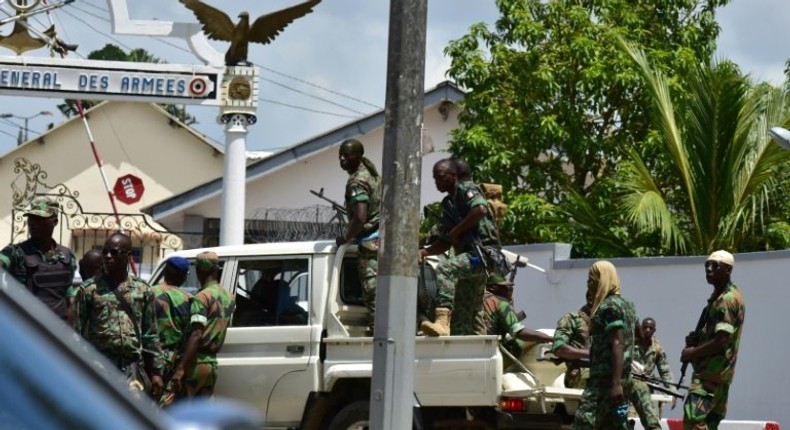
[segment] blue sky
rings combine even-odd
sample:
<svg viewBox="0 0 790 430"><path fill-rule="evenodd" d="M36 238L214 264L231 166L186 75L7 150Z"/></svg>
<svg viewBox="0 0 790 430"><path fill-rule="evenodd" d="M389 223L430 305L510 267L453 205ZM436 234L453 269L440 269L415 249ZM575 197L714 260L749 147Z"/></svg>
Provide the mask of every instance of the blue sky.
<svg viewBox="0 0 790 430"><path fill-rule="evenodd" d="M324 0L313 13L291 24L272 45L251 45L250 59L263 67L258 123L251 127L248 142L248 150L274 150L289 146L376 110L384 105L389 3L383 0ZM722 27L719 43L719 56L733 60L756 78L780 82L785 61L790 55L790 2L783 0L735 0L718 12L718 19ZM106 43L113 43L128 48L143 48L172 64L195 64L198 60L187 51L185 43L176 39L113 35L109 21L108 2L104 0L77 0L53 16L61 38L80 45L77 55L71 54L72 59L83 58ZM425 87L430 87L445 79L444 73L449 62L442 53L447 42L463 35L471 24L478 22L492 23L498 15L493 0L429 0ZM65 120L56 109L57 99L0 96L0 112L28 116L43 110L52 111L53 117L39 117L29 120L30 137L44 130L49 122L58 123ZM194 21L191 13L175 0L133 0L129 10L133 19L156 19L168 21ZM215 0L207 2L226 10L232 17L244 9L256 16L295 4L295 0ZM190 107L189 111L199 119L196 129L218 142L224 142L223 128L216 123L217 107ZM14 147L21 120L0 120L0 154ZM47 22L43 16L32 26L42 28ZM0 55L12 55L11 51L0 47ZM8 34L11 25L4 25L0 34ZM8 10L5 0L0 0L0 8ZM224 52L226 45L216 44L217 49ZM47 55L43 50L29 55Z"/></svg>

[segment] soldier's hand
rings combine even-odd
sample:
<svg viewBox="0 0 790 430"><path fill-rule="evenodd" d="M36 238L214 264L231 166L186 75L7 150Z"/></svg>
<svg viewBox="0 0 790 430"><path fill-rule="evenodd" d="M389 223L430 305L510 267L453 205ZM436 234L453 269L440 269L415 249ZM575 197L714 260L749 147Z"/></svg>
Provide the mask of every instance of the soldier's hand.
<svg viewBox="0 0 790 430"><path fill-rule="evenodd" d="M171 377L170 384L174 393L182 393L182 381L184 373L183 367L178 366L174 372L173 376Z"/></svg>
<svg viewBox="0 0 790 430"><path fill-rule="evenodd" d="M687 347L682 350L680 360L684 363L689 362L693 359L692 355L694 351L694 347Z"/></svg>
<svg viewBox="0 0 790 430"><path fill-rule="evenodd" d="M685 338L686 347L691 347L695 346L698 342L698 337L696 333L697 332L690 332Z"/></svg>
<svg viewBox="0 0 790 430"><path fill-rule="evenodd" d="M613 406L618 406L625 403L625 399L623 391L622 384L613 384L611 391L611 396L610 396Z"/></svg>
<svg viewBox="0 0 790 430"><path fill-rule="evenodd" d="M418 264L422 264L425 258L428 254L428 252L426 248L420 248L418 252Z"/></svg>
<svg viewBox="0 0 790 430"><path fill-rule="evenodd" d="M152 397L157 400L161 395L163 391L164 385L162 377L159 375L154 375L151 377L152 389Z"/></svg>

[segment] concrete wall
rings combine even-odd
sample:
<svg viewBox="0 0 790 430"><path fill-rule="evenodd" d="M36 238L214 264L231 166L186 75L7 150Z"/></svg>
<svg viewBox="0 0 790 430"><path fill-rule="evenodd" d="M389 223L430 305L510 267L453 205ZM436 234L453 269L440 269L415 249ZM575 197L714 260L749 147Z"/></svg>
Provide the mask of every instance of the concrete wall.
<svg viewBox="0 0 790 430"><path fill-rule="evenodd" d="M746 304L746 314L734 382L730 390L727 420L769 420L790 426L790 387L785 364L790 356L790 346L783 328L787 326L786 313L790 308L790 263L790 251L737 254L732 278L742 291ZM665 348L675 379L679 378L681 364L679 360L685 337L695 326L712 288L705 280L703 265L705 256L610 259L618 269L624 295L635 303L640 318L653 317L657 322L657 336ZM514 296L516 310L524 309L527 314L526 325L531 328L552 328L563 314L583 306L588 268L595 260L569 258L571 246L562 244L538 244L507 248L529 258L529 262L547 270L545 274L530 268L521 269L517 276ZM679 407L672 411L664 410L665 416L681 418L683 410ZM690 367L683 382L691 380Z"/></svg>

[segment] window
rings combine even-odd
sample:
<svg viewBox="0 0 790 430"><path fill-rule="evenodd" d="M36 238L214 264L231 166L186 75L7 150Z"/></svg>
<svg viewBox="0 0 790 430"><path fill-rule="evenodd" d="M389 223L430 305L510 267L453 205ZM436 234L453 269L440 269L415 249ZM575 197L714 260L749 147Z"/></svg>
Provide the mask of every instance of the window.
<svg viewBox="0 0 790 430"><path fill-rule="evenodd" d="M308 306L310 279L309 274L309 260L305 258L293 258L289 259L276 259L242 260L238 262L239 267L236 285L236 307L232 323L232 327L248 327L294 325L306 325L308 321Z"/></svg>
<svg viewBox="0 0 790 430"><path fill-rule="evenodd" d="M365 306L363 290L359 277L356 258L344 258L341 270L340 291L342 301L346 304Z"/></svg>

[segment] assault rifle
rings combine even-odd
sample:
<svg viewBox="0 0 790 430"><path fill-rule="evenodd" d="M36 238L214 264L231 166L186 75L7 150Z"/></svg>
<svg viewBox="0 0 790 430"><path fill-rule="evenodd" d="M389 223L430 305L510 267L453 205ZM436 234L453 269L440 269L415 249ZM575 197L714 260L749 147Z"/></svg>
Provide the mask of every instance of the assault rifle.
<svg viewBox="0 0 790 430"><path fill-rule="evenodd" d="M336 218L340 224L345 224L347 215L346 209L341 205L335 201L329 198L324 195L324 189L323 187L317 192L314 190L309 190L312 194L319 198L328 202L335 211L335 215L330 222Z"/></svg>
<svg viewBox="0 0 790 430"><path fill-rule="evenodd" d="M702 311L699 319L693 334L695 338L695 343L698 343L699 339L700 332L706 323L707 319L708 310L708 306L705 306ZM681 385L685 376L689 362L687 361L682 363L681 369L681 373L680 377L678 381L678 386Z"/></svg>
<svg viewBox="0 0 790 430"><path fill-rule="evenodd" d="M633 372L632 375L637 379L647 382L664 385L668 385L677 389L681 389L688 390L688 386L683 385L679 383L666 382L659 378L652 376L645 375L644 373Z"/></svg>
<svg viewBox="0 0 790 430"><path fill-rule="evenodd" d="M638 372L631 370L631 376L645 383L651 389L683 400L684 396L678 392L667 387L663 386L664 382L655 378L650 377ZM588 367L590 366L590 361L585 359L577 360L566 360L559 357L548 357L544 355L536 359L539 361L547 361L557 365L563 364L564 363L569 365L572 364L577 368ZM687 388L679 384L669 384L680 388Z"/></svg>
<svg viewBox="0 0 790 430"><path fill-rule="evenodd" d="M433 218L449 230L459 223L462 219L453 207L446 207L444 200L442 203L442 215L439 214L429 206L424 206L424 213ZM463 243L466 249L470 250L479 260L483 267L487 277L490 276L488 264L483 253L481 241L473 228L463 233Z"/></svg>

